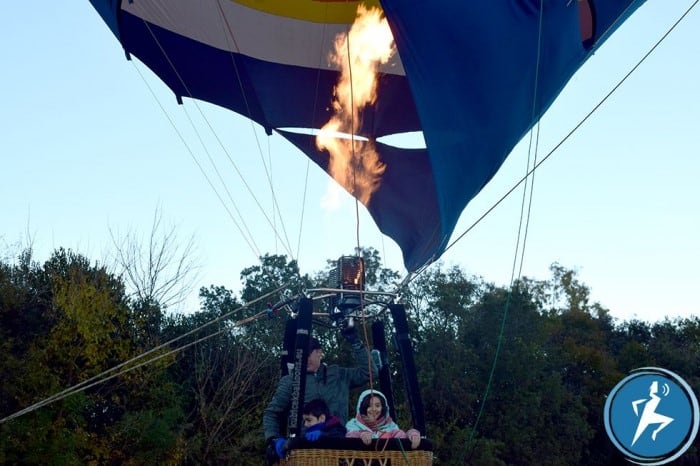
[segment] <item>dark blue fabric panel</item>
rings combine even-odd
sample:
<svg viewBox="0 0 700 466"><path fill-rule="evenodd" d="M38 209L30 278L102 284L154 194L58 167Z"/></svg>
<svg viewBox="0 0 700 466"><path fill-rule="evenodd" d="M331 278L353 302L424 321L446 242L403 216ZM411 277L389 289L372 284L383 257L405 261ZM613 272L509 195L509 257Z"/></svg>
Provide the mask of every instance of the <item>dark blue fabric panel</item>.
<svg viewBox="0 0 700 466"><path fill-rule="evenodd" d="M594 36L595 41L605 40L607 38L606 34L612 33L626 19L643 4L646 0L637 0L633 1L627 0L589 0L596 17ZM599 45L604 42L598 42Z"/></svg>
<svg viewBox="0 0 700 466"><path fill-rule="evenodd" d="M128 52L136 56L148 66L179 96L191 97L214 103L251 118L267 128L290 127L319 128L329 121L334 86L339 78L337 72L267 62L214 48L147 23L127 13L122 12L121 19L122 44ZM420 130L420 124L407 81L404 76L380 75L379 80L380 98L375 106L362 114L363 124L359 133L368 137L379 137L390 134Z"/></svg>
<svg viewBox="0 0 700 466"><path fill-rule="evenodd" d="M339 76L337 72L277 64L248 58L245 62L248 74L253 78L253 84L261 106L264 110L271 125L276 128L294 127L313 128L322 128L332 116L332 107L333 89L337 82ZM358 133L369 138L375 138L391 134L420 130L420 122L413 101L407 79L403 76L391 75L379 75L378 80L378 99L375 105L360 113L362 124Z"/></svg>
<svg viewBox="0 0 700 466"><path fill-rule="evenodd" d="M179 96L190 97L213 103L232 110L254 120L269 129L270 125L263 110L259 105L253 84L247 71L244 57L213 48L158 27L123 11L120 16L121 42L127 52L137 57L145 64Z"/></svg>
<svg viewBox="0 0 700 466"><path fill-rule="evenodd" d="M370 201L366 207L382 232L396 241L402 251L405 267L412 272L422 265L434 259L434 255L440 251L440 239L445 236L440 223L432 174L425 149L401 149L376 142L376 149L380 159L386 166L380 187L372 196ZM278 132L294 144L323 169L327 171L329 155L326 151L319 151L316 147L314 136L283 131Z"/></svg>
<svg viewBox="0 0 700 466"><path fill-rule="evenodd" d="M118 23L118 9L120 4L120 0L90 0L90 2L100 15L118 39L120 38Z"/></svg>
<svg viewBox="0 0 700 466"><path fill-rule="evenodd" d="M396 241L402 249L405 268L410 271L414 271L423 265L436 259L443 250L442 238L446 237L439 213L435 185L427 151L423 149L403 149L376 143L376 150L387 167L382 179L382 183L367 207L381 231Z"/></svg>

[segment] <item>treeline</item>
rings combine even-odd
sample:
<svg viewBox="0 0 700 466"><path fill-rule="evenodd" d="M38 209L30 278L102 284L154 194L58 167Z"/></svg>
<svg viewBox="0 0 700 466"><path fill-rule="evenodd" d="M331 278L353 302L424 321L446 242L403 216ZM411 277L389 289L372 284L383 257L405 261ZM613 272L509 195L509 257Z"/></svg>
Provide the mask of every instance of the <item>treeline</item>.
<svg viewBox="0 0 700 466"><path fill-rule="evenodd" d="M259 264L241 271L242 290L239 294L218 286L200 289L201 307L195 313L171 314L149 294L128 294L122 277L76 253L59 249L43 265L33 261L29 250L0 268L0 464L115 465L262 465L264 453L260 416L276 385L285 315L265 315L266 302L279 300L279 292L246 308L240 307L282 287L294 291L325 285L328 270L301 276L296 263L283 256L263 256ZM680 374L700 394L700 321L696 318L648 322L614 320L601 304L590 302L589 290L571 271L554 264L548 281L522 280L509 290L468 275L460 268L435 266L412 281L403 296L408 309L429 438L433 439L437 464L510 465L607 465L624 463L607 437L602 421L606 395L632 368L657 365ZM400 276L394 271L382 267L377 251L364 249L369 289L391 291ZM348 363L349 351L335 329L318 326L317 332L325 344L325 361ZM395 395L400 426L410 427L411 422L397 358L393 355ZM700 452L693 446L676 464L700 465Z"/></svg>

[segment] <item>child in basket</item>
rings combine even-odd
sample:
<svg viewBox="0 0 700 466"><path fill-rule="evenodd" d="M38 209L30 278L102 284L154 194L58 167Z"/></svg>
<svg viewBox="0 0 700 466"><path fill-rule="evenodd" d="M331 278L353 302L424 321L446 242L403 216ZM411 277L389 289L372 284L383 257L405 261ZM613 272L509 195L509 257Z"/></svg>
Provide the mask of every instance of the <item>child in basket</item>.
<svg viewBox="0 0 700 466"><path fill-rule="evenodd" d="M347 432L346 437L351 438L360 438L365 445L369 445L372 439L406 438L411 441L411 449L416 449L420 442L420 433L415 429L411 429L404 433L388 414L387 401L384 395L380 392L376 390L365 390L359 397L357 405L356 416L346 423Z"/></svg>
<svg viewBox="0 0 700 466"><path fill-rule="evenodd" d="M346 429L338 417L331 415L329 408L323 399L313 399L304 406L302 413L305 429L304 437L306 440L315 441L321 438L343 438L346 433Z"/></svg>

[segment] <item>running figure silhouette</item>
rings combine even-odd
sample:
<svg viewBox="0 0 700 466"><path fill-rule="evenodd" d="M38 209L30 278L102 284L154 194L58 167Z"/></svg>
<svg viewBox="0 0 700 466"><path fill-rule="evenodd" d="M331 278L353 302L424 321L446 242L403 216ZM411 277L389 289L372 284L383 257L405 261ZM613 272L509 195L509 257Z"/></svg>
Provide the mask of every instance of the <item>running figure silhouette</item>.
<svg viewBox="0 0 700 466"><path fill-rule="evenodd" d="M634 445L647 427L653 424L660 424L651 434L651 439L655 442L657 434L674 420L673 418L657 413L656 410L661 399L657 394L658 390L658 381L653 381L650 386L649 393L650 398L637 400L631 403L636 416L639 416L638 407L640 404L645 403L631 446Z"/></svg>

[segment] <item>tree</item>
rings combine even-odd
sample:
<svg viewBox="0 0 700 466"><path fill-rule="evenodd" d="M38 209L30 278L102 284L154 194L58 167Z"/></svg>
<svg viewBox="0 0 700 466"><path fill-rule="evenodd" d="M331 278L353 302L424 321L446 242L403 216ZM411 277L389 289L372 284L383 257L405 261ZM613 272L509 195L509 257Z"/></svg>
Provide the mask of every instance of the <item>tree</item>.
<svg viewBox="0 0 700 466"><path fill-rule="evenodd" d="M121 280L107 272L104 266L91 265L87 259L70 251L58 249L42 267L32 262L29 251L16 266L3 266L0 311L4 322L16 319L35 324L30 330L11 325L2 329L8 338L3 340L9 357L3 361L3 368L15 369L13 383L3 390L3 413L3 417L91 378L136 355L139 350L131 325L130 310ZM175 392L174 385L164 376L164 360L146 369L136 370L42 407L2 425L0 448L3 461L10 463L44 464L57 462L66 464L103 463L118 458L122 463L167 462L177 457L177 441L181 414L177 398L168 394Z"/></svg>
<svg viewBox="0 0 700 466"><path fill-rule="evenodd" d="M267 302L261 302L252 309L246 309L242 315L247 316L255 314L286 298L297 295L303 290L312 287L312 282L308 275L301 275L296 260L289 261L285 255L266 255L260 257L260 264L246 268L240 274L243 287L241 294L241 299L245 304L283 287L277 294L271 296ZM281 309L277 314L272 316L265 324L248 327L245 331L248 337L246 341L250 351L270 351L278 353L281 349L284 321L287 316L285 309Z"/></svg>
<svg viewBox="0 0 700 466"><path fill-rule="evenodd" d="M193 237L182 243L178 235L176 225L167 226L163 225L162 213L158 208L154 215L150 233L146 242L135 232L130 232L120 238L110 229L110 233L115 251L114 263L117 273L122 276L130 291L131 297L145 311L170 308L181 304L190 293L196 281L199 267L195 259L195 242Z"/></svg>
<svg viewBox="0 0 700 466"><path fill-rule="evenodd" d="M157 342L179 338L170 347L154 352L155 357L172 348L180 351L0 425L0 464L262 464L264 447L260 428L262 412L270 398L279 375L279 353L287 312L260 314L270 304L262 302L250 309L240 307L285 284L294 293L313 287L326 286L327 270L319 272L312 278L300 274L296 263L283 256L262 256L258 264L242 270L243 290L239 294L218 285L200 289L201 309L196 313L164 315L159 321L144 319L144 314L161 311L157 302L154 310L138 307L150 304L130 297L121 278L76 253L59 249L42 265L35 263L27 250L12 264L0 262L0 416L6 416L143 353ZM634 321L617 324L602 305L591 302L589 290L571 270L555 265L551 280L538 281L525 278L507 289L467 276L461 268L438 265L417 277L404 294L429 433L435 447L436 464L562 464L605 465L623 461L603 429L603 404L609 391L630 369L654 364L678 372L698 394L700 379L695 372L700 360L700 320L696 318L650 323ZM391 290L397 274L382 267L375 250L364 250L368 288ZM393 377L399 424L408 427L411 421L394 348L390 348L390 371ZM336 341L337 329L315 325L314 331L326 341L328 359L341 362L350 354ZM679 464L698 464L698 450L693 447L679 460ZM241 326L238 320L259 315L265 316Z"/></svg>
<svg viewBox="0 0 700 466"><path fill-rule="evenodd" d="M603 408L608 391L623 377L615 357L615 350L618 333L607 310L597 303L589 303L590 290L583 284L579 282L574 271L566 270L556 264L552 266L553 280L549 282L550 296L554 297L550 303L551 307L545 307L544 311L550 318L550 356L554 369L558 371L568 392L581 401L585 409L585 416L591 436L581 443L582 455L580 464L610 464L616 454L603 428Z"/></svg>
<svg viewBox="0 0 700 466"><path fill-rule="evenodd" d="M187 464L253 464L260 457L260 434L249 426L259 426L263 407L270 390L270 386L278 375L278 362L272 351L256 350L259 345L255 340L257 333L254 327L241 328L235 325L236 321L247 315L247 311L234 312L242 306L232 291L220 286L213 286L199 290L203 305L200 311L192 314L178 314L167 317L163 333L170 338L186 335L180 342L180 346L189 345L169 370L174 379L178 380L183 393L186 412L184 440L186 445L185 460Z"/></svg>

